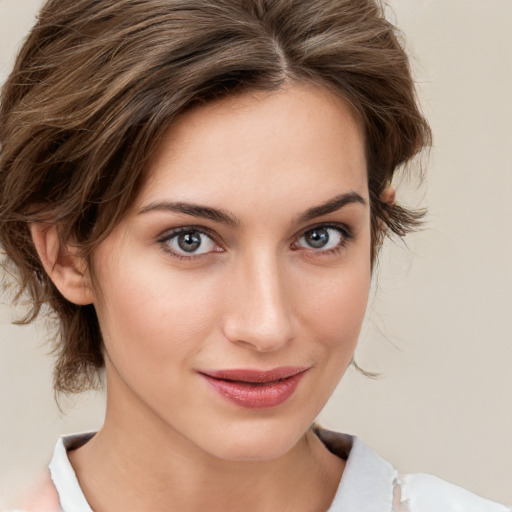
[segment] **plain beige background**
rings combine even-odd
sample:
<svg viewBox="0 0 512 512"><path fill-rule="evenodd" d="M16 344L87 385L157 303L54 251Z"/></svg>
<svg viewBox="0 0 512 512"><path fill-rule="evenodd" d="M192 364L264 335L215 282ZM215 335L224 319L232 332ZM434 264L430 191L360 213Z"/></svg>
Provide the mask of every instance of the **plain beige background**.
<svg viewBox="0 0 512 512"><path fill-rule="evenodd" d="M399 186L399 197L414 204L427 204L430 210L426 230L409 238L408 246L388 244L382 254L374 295L358 351L359 364L382 374L378 380L368 380L350 369L319 420L326 426L358 435L404 472L430 472L495 500L512 504L512 207L512 2L508 0L391 0L399 26L404 30L425 111L433 127L435 144L427 168L427 180L420 194L408 182ZM47 464L58 434L99 428L104 404L101 393L78 397L61 416L53 400L51 388L51 359L46 354L44 324L16 328L9 323L17 313L4 304L0 310L0 508ZM0 0L0 82L5 78L19 44L33 22L40 0Z"/></svg>

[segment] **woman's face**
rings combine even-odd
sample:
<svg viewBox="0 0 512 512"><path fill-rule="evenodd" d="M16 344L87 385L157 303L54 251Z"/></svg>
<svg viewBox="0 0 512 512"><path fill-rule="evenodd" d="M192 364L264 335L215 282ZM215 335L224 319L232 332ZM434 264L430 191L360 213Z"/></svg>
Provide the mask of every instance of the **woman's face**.
<svg viewBox="0 0 512 512"><path fill-rule="evenodd" d="M296 84L274 93L248 93L196 108L183 116L169 131L148 164L148 178L132 210L100 246L94 256L95 276L94 301L104 338L108 386L108 418L124 423L125 428L141 428L178 438L184 444L217 457L234 460L272 459L289 451L307 431L351 361L365 311L370 280L370 215L363 136L348 106L323 88Z"/></svg>

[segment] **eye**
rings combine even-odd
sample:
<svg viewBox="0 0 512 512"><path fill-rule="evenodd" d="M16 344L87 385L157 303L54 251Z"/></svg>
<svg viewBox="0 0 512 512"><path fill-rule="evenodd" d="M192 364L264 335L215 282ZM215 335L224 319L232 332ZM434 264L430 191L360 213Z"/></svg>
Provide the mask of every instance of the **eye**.
<svg viewBox="0 0 512 512"><path fill-rule="evenodd" d="M194 228L183 228L178 230L174 230L159 241L165 245L165 249L179 256L194 256L201 255L220 250L218 246L206 233Z"/></svg>
<svg viewBox="0 0 512 512"><path fill-rule="evenodd" d="M328 251L342 247L351 237L351 236L347 229L334 226L319 226L305 232L298 240L295 245L300 248L311 249L315 249L321 251Z"/></svg>

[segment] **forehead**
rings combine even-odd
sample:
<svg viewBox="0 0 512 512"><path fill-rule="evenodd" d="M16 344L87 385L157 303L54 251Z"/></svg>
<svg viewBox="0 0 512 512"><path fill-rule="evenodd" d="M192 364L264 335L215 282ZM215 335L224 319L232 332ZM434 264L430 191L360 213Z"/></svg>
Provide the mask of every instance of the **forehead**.
<svg viewBox="0 0 512 512"><path fill-rule="evenodd" d="M333 186L340 192L356 191L367 198L367 182L364 140L361 128L350 106L325 88L303 84L294 84L277 91L245 93L198 107L186 113L168 130L147 165L147 179L137 202L138 205L159 199L166 200L170 193L175 200L217 202L216 207L233 200L233 196L244 195L246 201L258 202L263 198L303 195L306 190L332 196Z"/></svg>

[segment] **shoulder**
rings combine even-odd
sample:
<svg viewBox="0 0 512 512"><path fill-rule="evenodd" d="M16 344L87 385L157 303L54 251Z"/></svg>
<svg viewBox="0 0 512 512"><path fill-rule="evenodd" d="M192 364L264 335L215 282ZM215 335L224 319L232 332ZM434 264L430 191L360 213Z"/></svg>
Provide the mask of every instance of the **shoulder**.
<svg viewBox="0 0 512 512"><path fill-rule="evenodd" d="M401 498L402 506L411 512L510 512L511 509L483 498L467 490L429 474L410 474L401 477Z"/></svg>

